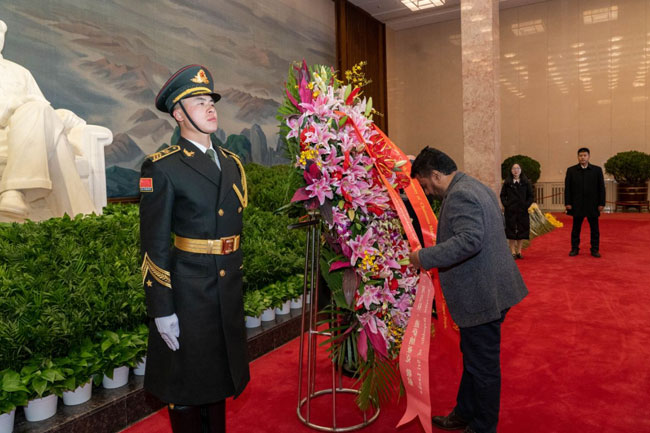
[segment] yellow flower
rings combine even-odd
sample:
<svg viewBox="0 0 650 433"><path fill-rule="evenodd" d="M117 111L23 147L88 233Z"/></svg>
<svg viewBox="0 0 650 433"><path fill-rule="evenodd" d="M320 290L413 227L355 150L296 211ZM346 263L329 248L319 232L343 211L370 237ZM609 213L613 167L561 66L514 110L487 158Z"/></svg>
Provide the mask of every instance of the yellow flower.
<svg viewBox="0 0 650 433"><path fill-rule="evenodd" d="M563 223L557 220L552 214L548 213L546 213L545 216L546 218L553 226L558 228L563 227Z"/></svg>
<svg viewBox="0 0 650 433"><path fill-rule="evenodd" d="M361 263L360 264L360 268L363 269L373 272L377 272L379 268L377 264L375 262L376 256L372 255L370 255L366 252L364 252L364 256Z"/></svg>
<svg viewBox="0 0 650 433"><path fill-rule="evenodd" d="M316 150L312 149L308 149L303 151L302 151L300 155L299 162L302 165L306 165L307 161L315 159L318 154Z"/></svg>
<svg viewBox="0 0 650 433"><path fill-rule="evenodd" d="M362 87L370 83L370 80L366 79L365 75L363 71L363 67L368 63L364 61L362 61L352 66L354 67L350 70L345 71L345 76L348 81L358 87Z"/></svg>

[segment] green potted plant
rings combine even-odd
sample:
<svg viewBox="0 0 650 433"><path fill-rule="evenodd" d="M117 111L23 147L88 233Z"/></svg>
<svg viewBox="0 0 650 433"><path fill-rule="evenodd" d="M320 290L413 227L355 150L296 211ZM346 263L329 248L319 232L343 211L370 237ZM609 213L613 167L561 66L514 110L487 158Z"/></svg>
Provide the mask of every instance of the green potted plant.
<svg viewBox="0 0 650 433"><path fill-rule="evenodd" d="M273 290L268 288L268 286L258 290L262 296L263 299L262 304L264 308L260 317L262 322L266 322L275 320L275 310L273 294Z"/></svg>
<svg viewBox="0 0 650 433"><path fill-rule="evenodd" d="M273 301L272 305L275 309L275 315L286 315L290 313L290 303L291 297L288 291L288 283L286 279L282 281L278 281L272 284L268 287L270 291L270 295Z"/></svg>
<svg viewBox="0 0 650 433"><path fill-rule="evenodd" d="M19 373L9 369L0 371L0 432L11 432L13 429L16 407L28 404L28 389L22 384Z"/></svg>
<svg viewBox="0 0 650 433"><path fill-rule="evenodd" d="M298 309L302 308L302 300L304 285L304 276L300 274L295 274L290 277L287 281L287 287L288 297L289 295L291 300L290 307L293 309Z"/></svg>
<svg viewBox="0 0 650 433"><path fill-rule="evenodd" d="M54 415L57 409L58 396L61 396L64 388L65 377L62 370L58 367L48 358L35 357L28 361L22 368L20 372L21 383L28 391L28 403L25 407L25 416L28 421L38 421L46 419Z"/></svg>
<svg viewBox="0 0 650 433"><path fill-rule="evenodd" d="M648 188L647 183L650 178L650 155L643 152L635 151L627 151L618 153L607 160L604 165L606 172L613 176L617 183L617 205L626 206L648 206Z"/></svg>
<svg viewBox="0 0 650 433"><path fill-rule="evenodd" d="M102 331L100 335L101 362L103 375L102 382L102 386L109 389L124 386L128 383L129 368L134 366L138 363L142 356L142 345L145 344L137 333L130 333L123 331Z"/></svg>
<svg viewBox="0 0 650 433"><path fill-rule="evenodd" d="M65 377L63 392L62 396L64 405L78 405L90 400L92 393L92 382L93 376L99 373L101 366L99 360L98 346L92 342L88 337L77 347L72 349L67 356L58 358L54 360L55 365L61 369Z"/></svg>
<svg viewBox="0 0 650 433"><path fill-rule="evenodd" d="M245 318L247 328L255 328L261 326L261 321L260 317L262 313L267 308L267 301L263 293L257 290L250 290L245 292L243 298Z"/></svg>
<svg viewBox="0 0 650 433"><path fill-rule="evenodd" d="M541 166L539 162L527 156L518 154L519 155L514 155L507 158L502 162L501 171L502 180L505 180L510 173L513 164L517 164L522 168L522 173L528 178L533 186L539 179L541 175Z"/></svg>

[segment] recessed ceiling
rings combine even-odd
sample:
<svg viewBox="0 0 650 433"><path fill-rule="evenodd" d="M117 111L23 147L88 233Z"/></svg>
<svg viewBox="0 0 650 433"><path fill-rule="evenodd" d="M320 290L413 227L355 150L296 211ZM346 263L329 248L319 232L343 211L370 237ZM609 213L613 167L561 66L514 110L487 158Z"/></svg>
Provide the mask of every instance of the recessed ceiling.
<svg viewBox="0 0 650 433"><path fill-rule="evenodd" d="M353 4L364 10L393 30L400 30L438 22L452 20L460 18L460 0L446 0L445 5L436 7L432 7L418 11L413 12L399 0L348 0ZM504 9L542 2L547 0L500 0L500 9Z"/></svg>

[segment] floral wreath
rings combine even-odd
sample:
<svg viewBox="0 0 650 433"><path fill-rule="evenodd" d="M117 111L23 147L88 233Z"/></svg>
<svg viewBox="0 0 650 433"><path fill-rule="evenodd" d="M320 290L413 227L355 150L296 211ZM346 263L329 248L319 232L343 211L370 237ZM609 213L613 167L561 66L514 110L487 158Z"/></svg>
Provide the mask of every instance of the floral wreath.
<svg viewBox="0 0 650 433"><path fill-rule="evenodd" d="M281 132L296 168L301 172L305 184L294 193L292 202L302 202L307 210L319 210L325 226L321 269L332 293L331 319L327 320L331 338L331 357L340 365L356 371L361 382L357 403L361 409L387 401L399 383L397 365L402 340L409 320L419 279L417 271L408 265L409 245L396 210L393 206L386 185L399 190L410 183L410 177L400 169L406 162L386 149L373 124L372 98L364 98L361 88L368 83L362 71L363 62L346 73L347 85L338 79L332 68L319 65L308 67L304 61L290 69L286 86L286 96L279 110Z"/></svg>

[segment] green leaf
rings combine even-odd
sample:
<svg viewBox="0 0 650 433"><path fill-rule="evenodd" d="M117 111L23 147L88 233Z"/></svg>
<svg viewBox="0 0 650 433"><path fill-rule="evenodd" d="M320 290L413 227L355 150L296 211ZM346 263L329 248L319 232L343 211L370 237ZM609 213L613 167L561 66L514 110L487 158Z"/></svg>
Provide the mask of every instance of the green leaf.
<svg viewBox="0 0 650 433"><path fill-rule="evenodd" d="M28 391L26 387L21 383L20 379L20 375L16 372L10 370L5 372L2 378L2 390L6 392Z"/></svg>
<svg viewBox="0 0 650 433"><path fill-rule="evenodd" d="M36 377L32 382L32 387L38 396L38 397L42 397L43 393L46 389L47 388L47 384L46 380Z"/></svg>

